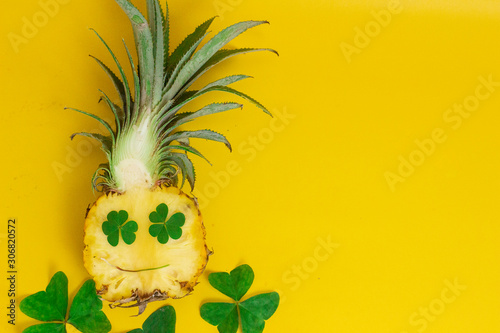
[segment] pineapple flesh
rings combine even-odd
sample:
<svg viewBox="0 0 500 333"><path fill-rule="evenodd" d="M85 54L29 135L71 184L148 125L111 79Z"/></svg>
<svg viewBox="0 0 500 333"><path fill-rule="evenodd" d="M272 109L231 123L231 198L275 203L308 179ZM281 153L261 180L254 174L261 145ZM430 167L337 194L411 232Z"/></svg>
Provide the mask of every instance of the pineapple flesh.
<svg viewBox="0 0 500 333"><path fill-rule="evenodd" d="M211 130L182 130L183 125L203 116L240 108L241 104L233 102L214 103L197 110L189 110L189 102L211 91L221 91L249 101L270 115L269 111L260 103L229 85L250 77L246 75L230 75L217 80L198 90L189 90L192 84L215 65L233 56L258 51L275 51L271 49L228 49L222 48L244 31L267 22L263 21L246 21L231 25L200 46L214 17L199 26L170 53L169 48L169 24L168 7L164 13L158 0L147 0L147 19L129 0L115 0L130 20L134 33L138 67L125 43L129 64L133 73L133 80L128 80L120 63L103 39L96 33L110 53L118 70L117 74L100 60L95 59L112 81L121 101L115 104L103 91L102 96L114 115L114 125L93 114L70 108L95 119L107 129L107 134L80 132L71 136L82 135L99 141L107 159L94 173L92 187L103 193L87 212L85 223L84 250L84 265L95 281L98 294L114 307L127 307L138 306L141 314L149 302L171 298L179 298L190 294L204 270L210 254L205 241L205 230L196 199L181 191L186 181L193 190L195 182L195 171L190 155L206 158L191 145L191 139L203 139L224 143L231 151L231 145L224 136Z"/></svg>

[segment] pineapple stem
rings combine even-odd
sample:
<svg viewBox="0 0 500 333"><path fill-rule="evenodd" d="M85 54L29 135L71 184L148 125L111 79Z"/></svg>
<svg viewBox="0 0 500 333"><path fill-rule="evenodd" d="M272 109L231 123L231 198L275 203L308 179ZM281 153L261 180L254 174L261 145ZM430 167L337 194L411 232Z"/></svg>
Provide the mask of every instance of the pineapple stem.
<svg viewBox="0 0 500 333"><path fill-rule="evenodd" d="M170 264L167 264L162 266L151 268L138 269L136 270L124 269L120 267L114 265L110 263L110 262L103 258L100 258L101 260L105 262L109 265L121 271L126 272L139 272L148 271L157 270L170 266Z"/></svg>

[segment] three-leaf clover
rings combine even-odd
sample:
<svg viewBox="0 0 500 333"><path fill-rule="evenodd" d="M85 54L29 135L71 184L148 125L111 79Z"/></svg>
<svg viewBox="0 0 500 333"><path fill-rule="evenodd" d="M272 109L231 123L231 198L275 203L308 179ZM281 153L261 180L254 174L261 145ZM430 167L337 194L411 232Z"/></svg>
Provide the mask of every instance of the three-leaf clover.
<svg viewBox="0 0 500 333"><path fill-rule="evenodd" d="M279 304L279 294L275 292L266 293L257 295L240 302L241 298L246 294L253 282L254 278L254 273L251 267L247 265L242 265L237 267L229 273L223 272L210 274L208 279L210 284L216 289L236 301L236 303L206 303L201 306L200 311L201 317L210 324L218 327L219 333L237 333L241 318L242 333L259 333L263 331L265 326L265 320L269 319L275 312Z"/></svg>
<svg viewBox="0 0 500 333"><path fill-rule="evenodd" d="M41 333L66 332L65 324L67 323L72 325L80 331L84 333L108 333L111 329L111 324L102 310L102 302L98 297L96 293L95 284L93 280L87 280L79 290L73 300L67 320L68 294L68 280L66 276L63 272L57 272L51 279L45 291L41 291L27 297L21 301L20 308L23 313L32 318L49 323L38 324L26 328L22 333Z"/></svg>
<svg viewBox="0 0 500 333"><path fill-rule="evenodd" d="M154 224L150 226L149 231L150 235L157 238L161 244L166 244L170 238L175 239L179 239L182 235L182 231L181 227L185 224L185 215L179 212L174 214L167 220L168 212L168 207L165 203L161 203L163 204L158 205L155 211L151 212L149 216L149 220Z"/></svg>
<svg viewBox="0 0 500 333"><path fill-rule="evenodd" d="M102 227L104 234L108 236L107 239L109 244L113 246L117 246L119 242L120 236L120 232L124 242L129 245L133 243L136 238L136 234L134 233L138 231L138 224L134 221L130 221L125 223L128 219L128 213L123 210L118 211L111 211L107 216L107 221L103 222Z"/></svg>
<svg viewBox="0 0 500 333"><path fill-rule="evenodd" d="M142 326L142 329L137 329L127 332L130 333L175 333L176 318L176 314L174 308L169 305L168 306L164 306L153 312L145 321Z"/></svg>

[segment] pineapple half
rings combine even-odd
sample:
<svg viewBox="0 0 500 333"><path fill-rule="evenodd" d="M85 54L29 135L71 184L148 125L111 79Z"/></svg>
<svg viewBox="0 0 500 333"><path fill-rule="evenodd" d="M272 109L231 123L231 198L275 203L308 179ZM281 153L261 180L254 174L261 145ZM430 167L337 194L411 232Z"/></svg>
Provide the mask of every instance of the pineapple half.
<svg viewBox="0 0 500 333"><path fill-rule="evenodd" d="M199 117L239 108L241 104L229 102L210 104L196 111L182 112L187 104L208 92L219 91L230 93L249 101L270 115L266 108L250 97L227 86L250 76L242 75L228 76L215 81L198 90L188 90L197 79L218 63L235 55L258 51L276 51L269 49L222 49L234 38L248 29L268 22L262 21L246 21L229 26L200 47L214 18L207 20L186 37L173 52L169 53L169 28L168 7L164 15L158 0L147 0L148 21L137 8L127 0L115 0L131 21L135 39L138 67L134 65L133 57L124 42L133 75L132 87L120 63L103 39L96 33L109 51L118 69L118 76L100 60L95 59L111 79L121 99L118 106L102 91L102 98L114 114L114 127L96 115L72 108L99 121L109 131L106 135L95 133L76 133L71 136L82 135L99 141L109 161L99 166L92 179L93 189L104 192L87 212L85 224L84 249L84 265L95 281L98 294L113 307L139 307L139 314L143 312L148 302L186 296L191 293L206 265L210 254L205 241L205 231L196 199L180 191L186 181L194 188L195 172L188 153L204 158L200 152L191 146L190 139L197 138L222 142L231 150L231 145L223 135L207 129L190 131L181 130L181 126Z"/></svg>

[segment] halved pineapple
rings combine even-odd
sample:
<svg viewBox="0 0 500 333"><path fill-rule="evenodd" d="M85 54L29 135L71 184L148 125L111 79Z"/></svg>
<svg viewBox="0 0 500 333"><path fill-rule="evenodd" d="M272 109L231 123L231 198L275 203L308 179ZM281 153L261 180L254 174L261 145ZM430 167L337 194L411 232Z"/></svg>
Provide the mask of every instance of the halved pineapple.
<svg viewBox="0 0 500 333"><path fill-rule="evenodd" d="M196 200L180 191L186 179L193 189L195 181L194 167L187 153L203 157L201 153L191 146L190 139L198 138L222 142L231 150L231 146L224 136L211 130L183 131L182 126L198 117L240 108L241 104L231 102L210 104L196 111L179 113L193 100L211 91L227 92L250 101L269 114L268 110L254 99L227 86L250 76L242 75L228 76L215 81L198 90L188 90L195 80L218 63L235 55L264 50L276 52L270 49L221 49L231 40L248 29L267 22L251 21L237 23L223 30L197 50L214 18L202 24L173 51L169 53L169 33L168 10L164 16L158 0L147 0L148 20L127 0L115 0L129 17L134 31L139 67L135 66L132 57L127 47L128 59L133 72L133 90L121 65L105 42L101 39L111 54L119 71L119 77L102 62L96 59L112 81L121 99L119 106L103 93L103 98L114 114L115 122L113 126L97 116L77 109L71 109L93 117L109 131L108 135L84 132L73 134L86 136L100 141L109 162L100 165L91 181L94 188L104 193L88 211L85 224L84 251L85 266L94 279L99 295L119 307L139 306L140 314L148 302L162 299L183 297L191 292L206 265L210 253L205 243L205 232Z"/></svg>
<svg viewBox="0 0 500 333"><path fill-rule="evenodd" d="M145 188L138 188L128 191L123 194L111 193L100 197L88 212L85 225L85 239L84 260L86 269L94 277L99 295L106 300L113 302L119 300L116 305L133 300L136 300L143 304L151 301L169 298L180 298L190 293L195 285L197 279L202 273L207 263L210 252L205 245L205 230L200 212L195 201L176 187L157 186L152 190ZM169 238L165 245L149 233L150 227L161 224L150 222L150 215L163 203L168 209L166 221L176 214L182 214L185 220L181 228L182 233L178 239ZM137 225L136 239L129 246L120 237L117 246L111 245L102 229L103 222L108 220L108 213L123 211L127 212L127 220L123 222L135 221ZM130 295L129 299L122 299L125 295Z"/></svg>

